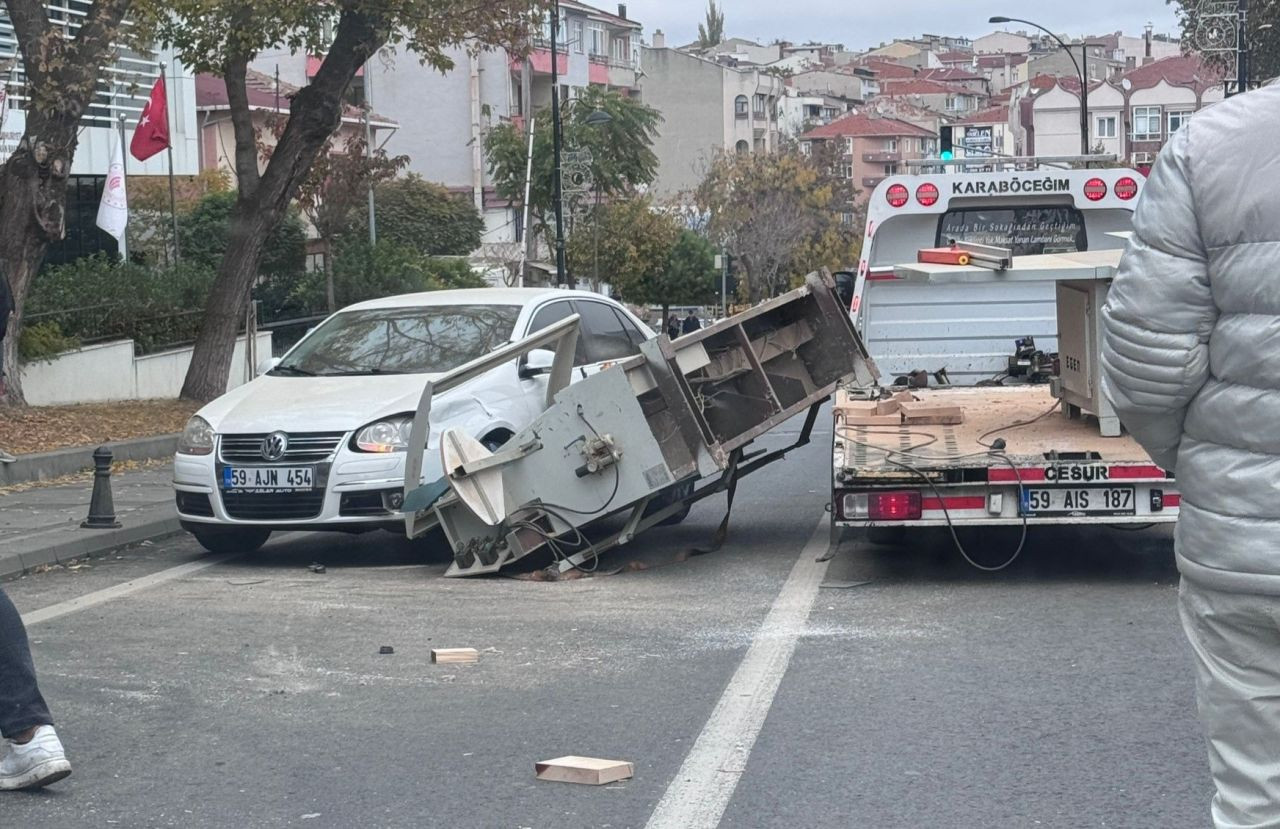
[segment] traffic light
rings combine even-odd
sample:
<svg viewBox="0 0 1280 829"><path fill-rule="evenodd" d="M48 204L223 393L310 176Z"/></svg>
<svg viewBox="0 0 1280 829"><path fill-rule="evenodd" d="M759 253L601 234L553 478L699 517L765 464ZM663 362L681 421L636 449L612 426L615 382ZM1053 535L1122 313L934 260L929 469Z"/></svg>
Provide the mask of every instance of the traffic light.
<svg viewBox="0 0 1280 829"><path fill-rule="evenodd" d="M940 152L939 156L942 161L949 161L954 159L953 130L953 126L940 126Z"/></svg>

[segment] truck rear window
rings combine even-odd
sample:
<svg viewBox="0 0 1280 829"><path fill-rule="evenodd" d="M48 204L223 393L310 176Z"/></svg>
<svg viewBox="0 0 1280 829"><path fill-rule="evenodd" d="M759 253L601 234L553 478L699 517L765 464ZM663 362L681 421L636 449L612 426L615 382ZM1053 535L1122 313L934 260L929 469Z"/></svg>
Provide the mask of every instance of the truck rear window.
<svg viewBox="0 0 1280 829"><path fill-rule="evenodd" d="M1068 206L1038 206L996 208L961 208L950 210L942 216L939 224L936 245L943 246L954 240L1011 248L1014 256L1083 251L1087 249L1087 235L1082 214L1076 208Z"/></svg>

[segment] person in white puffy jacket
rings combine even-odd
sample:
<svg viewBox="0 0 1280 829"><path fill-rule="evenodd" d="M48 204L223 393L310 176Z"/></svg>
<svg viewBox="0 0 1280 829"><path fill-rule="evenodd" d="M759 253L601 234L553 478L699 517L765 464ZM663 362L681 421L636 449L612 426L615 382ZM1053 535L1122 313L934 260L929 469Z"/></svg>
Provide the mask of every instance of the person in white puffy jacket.
<svg viewBox="0 0 1280 829"><path fill-rule="evenodd" d="M1280 135L1280 85L1272 85L1202 110L1174 134L1158 158L1134 215L1135 229L1104 308L1103 373L1105 388L1123 423L1160 465L1175 472L1182 499L1175 539L1176 559L1182 578L1179 593L1180 616L1194 654L1198 709L1207 740L1216 793L1210 809L1217 828L1280 827L1280 156L1273 137Z"/></svg>

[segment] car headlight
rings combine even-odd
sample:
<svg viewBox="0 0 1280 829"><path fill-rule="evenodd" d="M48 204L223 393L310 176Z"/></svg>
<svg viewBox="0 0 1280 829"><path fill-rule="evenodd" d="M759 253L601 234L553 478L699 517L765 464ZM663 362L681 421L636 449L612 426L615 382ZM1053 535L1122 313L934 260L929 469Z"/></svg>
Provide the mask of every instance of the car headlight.
<svg viewBox="0 0 1280 829"><path fill-rule="evenodd" d="M398 416L383 419L367 425L358 430L353 440L353 448L357 451L373 453L383 453L402 452L407 450L413 421L410 416Z"/></svg>
<svg viewBox="0 0 1280 829"><path fill-rule="evenodd" d="M207 455L213 452L215 430L203 417L193 416L188 421L179 439L177 451L182 454L193 455Z"/></svg>

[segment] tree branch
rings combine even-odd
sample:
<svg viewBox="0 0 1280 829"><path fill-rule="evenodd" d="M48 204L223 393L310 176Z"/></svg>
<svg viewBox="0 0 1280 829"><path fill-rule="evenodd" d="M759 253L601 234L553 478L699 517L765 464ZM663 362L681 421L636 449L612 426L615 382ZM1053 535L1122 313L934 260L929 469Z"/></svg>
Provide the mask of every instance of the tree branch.
<svg viewBox="0 0 1280 829"><path fill-rule="evenodd" d="M47 77L47 73L40 70L39 59L43 37L51 29L43 0L4 0L5 5L18 43L29 85L41 85Z"/></svg>
<svg viewBox="0 0 1280 829"><path fill-rule="evenodd" d="M259 160L256 135L247 95L247 59L243 54L228 59L223 74L226 87L235 143L235 168L238 181L238 191L241 198L252 199L260 183Z"/></svg>

